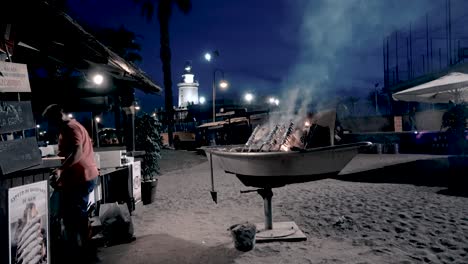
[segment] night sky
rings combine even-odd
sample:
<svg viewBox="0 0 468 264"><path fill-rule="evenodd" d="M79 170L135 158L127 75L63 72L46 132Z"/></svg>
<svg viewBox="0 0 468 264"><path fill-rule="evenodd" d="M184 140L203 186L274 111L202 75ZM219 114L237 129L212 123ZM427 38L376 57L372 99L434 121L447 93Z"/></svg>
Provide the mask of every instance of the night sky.
<svg viewBox="0 0 468 264"><path fill-rule="evenodd" d="M229 91L217 93L227 98L239 98L248 90L259 97L273 95L284 99L292 88L307 92L312 97L322 97L326 94L365 95L376 82L383 83L382 39L397 28L407 27L411 21L415 23L415 35L424 31L424 27L416 25L428 11L434 24L438 23L442 16L437 9L445 4L445 0L416 0L412 1L354 0L225 0L221 1L205 0L193 0L193 10L187 16L175 9L171 21L171 37L174 104L177 105L177 84L187 59L192 61L193 71L200 83L199 95L211 99L212 65L203 60L203 54L207 51L220 50L215 66L223 69L230 84ZM141 15L139 7L129 0L70 0L70 13L73 18L93 26L117 28L122 25L141 36L143 61L139 65L157 83L162 86L163 81L159 51L159 31L157 21L147 22ZM145 112L163 106L164 97L137 93ZM455 7L453 16L464 18L463 10L466 5L463 1L453 0ZM441 30L431 29L431 34L444 36Z"/></svg>

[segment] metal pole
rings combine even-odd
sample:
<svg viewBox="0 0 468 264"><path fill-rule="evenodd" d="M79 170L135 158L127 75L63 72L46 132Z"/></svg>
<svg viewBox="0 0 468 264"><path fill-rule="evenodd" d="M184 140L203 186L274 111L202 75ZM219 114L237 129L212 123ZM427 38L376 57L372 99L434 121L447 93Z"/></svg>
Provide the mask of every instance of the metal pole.
<svg viewBox="0 0 468 264"><path fill-rule="evenodd" d="M434 71L435 66L434 68L433 63L434 65L433 60L433 38L431 38L430 43L430 63L431 71Z"/></svg>
<svg viewBox="0 0 468 264"><path fill-rule="evenodd" d="M133 105L132 107L131 121L132 129L132 151L135 151L135 144L136 146L135 141L135 109Z"/></svg>
<svg viewBox="0 0 468 264"><path fill-rule="evenodd" d="M442 61L441 52L441 48L439 48L439 70L442 69Z"/></svg>
<svg viewBox="0 0 468 264"><path fill-rule="evenodd" d="M406 38L407 46L407 64L408 76L408 80L412 79L411 78L410 62L409 55L409 38Z"/></svg>
<svg viewBox="0 0 468 264"><path fill-rule="evenodd" d="M216 113L215 107L216 93L215 81L216 73L216 68L213 72L213 82L212 86L213 100L213 122L216 122L216 115L215 117Z"/></svg>
<svg viewBox="0 0 468 264"><path fill-rule="evenodd" d="M266 189L262 189L258 190L258 192L262 197L264 200L264 205L265 223L265 230L271 230L273 229L272 210L272 198L273 194L271 188L264 188Z"/></svg>
<svg viewBox="0 0 468 264"><path fill-rule="evenodd" d="M214 185L214 181L213 166L212 153L210 153L210 163L211 179L211 189L210 193L212 198L215 203L217 203L217 192L215 190Z"/></svg>
<svg viewBox="0 0 468 264"><path fill-rule="evenodd" d="M376 115L378 115L378 103L377 99L378 101L377 96L377 84L375 87L375 107Z"/></svg>
<svg viewBox="0 0 468 264"><path fill-rule="evenodd" d="M410 77L411 79L414 75L413 65L412 42L412 26L410 22L409 42L409 50L410 56L409 54L410 60Z"/></svg>
<svg viewBox="0 0 468 264"><path fill-rule="evenodd" d="M210 190L214 191L214 182L213 167L212 155L210 152L210 164L211 180L211 185L212 189Z"/></svg>
<svg viewBox="0 0 468 264"><path fill-rule="evenodd" d="M426 67L428 71L430 71L429 54L429 28L428 15L426 12L426 53L427 63L427 67Z"/></svg>
<svg viewBox="0 0 468 264"><path fill-rule="evenodd" d="M422 55L422 59L423 69L423 73L421 74L425 74L426 70L425 59L424 55Z"/></svg>
<svg viewBox="0 0 468 264"><path fill-rule="evenodd" d="M449 33L449 45L450 49L448 50L451 50L452 46L452 37L451 20L451 0L448 0L448 17ZM450 65L454 64L453 63L452 58L452 54L450 54Z"/></svg>
<svg viewBox="0 0 468 264"><path fill-rule="evenodd" d="M399 80L399 72L398 55L398 34L396 30L395 32L395 40L396 56L395 54L396 60L396 81L398 84Z"/></svg>
<svg viewBox="0 0 468 264"><path fill-rule="evenodd" d="M387 76L386 61L386 57L385 52L386 54L385 45L385 37L383 40L383 58L384 74L384 86L387 87Z"/></svg>

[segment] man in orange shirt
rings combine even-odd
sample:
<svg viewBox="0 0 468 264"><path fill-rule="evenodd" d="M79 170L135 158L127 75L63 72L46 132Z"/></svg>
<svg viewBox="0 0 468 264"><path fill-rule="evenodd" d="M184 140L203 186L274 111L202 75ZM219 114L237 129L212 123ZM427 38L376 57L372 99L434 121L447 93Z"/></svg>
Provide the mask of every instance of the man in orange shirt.
<svg viewBox="0 0 468 264"><path fill-rule="evenodd" d="M69 257L76 260L80 257L86 256L86 253L91 253L89 245L89 226L87 210L89 199L89 194L94 190L99 173L94 158L94 154L92 142L87 131L80 123L64 114L63 110L57 103L49 106L44 110L43 115L47 120L50 125L58 127L60 131L58 145L59 153L58 155L65 158L60 167L55 170L56 185L60 187L62 191L62 199L60 208L66 230L67 240L70 244L67 248L71 251Z"/></svg>

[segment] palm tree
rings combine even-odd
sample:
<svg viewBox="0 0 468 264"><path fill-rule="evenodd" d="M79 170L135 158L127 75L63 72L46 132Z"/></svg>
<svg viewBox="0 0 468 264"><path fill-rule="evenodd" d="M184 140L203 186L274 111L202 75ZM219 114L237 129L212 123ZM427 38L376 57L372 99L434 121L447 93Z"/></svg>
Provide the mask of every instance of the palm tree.
<svg viewBox="0 0 468 264"><path fill-rule="evenodd" d="M170 42L169 25L173 7L175 6L186 15L192 8L191 0L132 0L141 5L142 15L149 21L151 21L156 10L158 20L160 29L160 56L162 64L163 76L164 81L165 101L166 118L167 120L169 145L173 145L173 121L174 111L173 107L172 94L171 63L171 55Z"/></svg>
<svg viewBox="0 0 468 264"><path fill-rule="evenodd" d="M128 30L122 25L119 29L110 28L106 28L94 30L90 29L89 31L94 32L97 39L103 42L102 43L108 47L114 52L120 56L127 61L132 62L139 62L143 59L139 53L141 50L141 46L138 41L141 37L133 32Z"/></svg>

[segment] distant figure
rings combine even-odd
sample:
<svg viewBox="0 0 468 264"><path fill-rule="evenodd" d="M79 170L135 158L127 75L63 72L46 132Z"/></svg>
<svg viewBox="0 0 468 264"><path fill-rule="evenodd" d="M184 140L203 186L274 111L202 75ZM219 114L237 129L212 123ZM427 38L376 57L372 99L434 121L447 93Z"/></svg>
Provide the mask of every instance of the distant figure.
<svg viewBox="0 0 468 264"><path fill-rule="evenodd" d="M444 114L442 118L442 129L446 129L445 133L446 133L449 145L449 149L448 150L449 154L453 154L456 155L464 153L465 150L466 140L467 142L465 132L467 124L468 112L468 108L463 104L459 104L457 105L450 101L448 110Z"/></svg>
<svg viewBox="0 0 468 264"><path fill-rule="evenodd" d="M178 149L180 149L181 145L181 141L179 135L175 135L173 141L174 148L177 150Z"/></svg>
<svg viewBox="0 0 468 264"><path fill-rule="evenodd" d="M416 108L417 107L413 106L410 111L409 114L410 130L413 131L417 131L416 120Z"/></svg>
<svg viewBox="0 0 468 264"><path fill-rule="evenodd" d="M78 122L74 119L70 119L59 105L55 104L49 106L44 110L43 115L48 121L49 125L59 127L58 155L65 158L60 167L54 171L55 175L56 184L62 191L62 198L60 204L60 210L64 222L68 245L64 248L68 248L67 257L71 260L82 260L83 257L95 257L86 253L94 253L89 246L89 227L87 210L89 195L95 187L97 178L99 174L94 158L94 154L92 142L86 129Z"/></svg>

